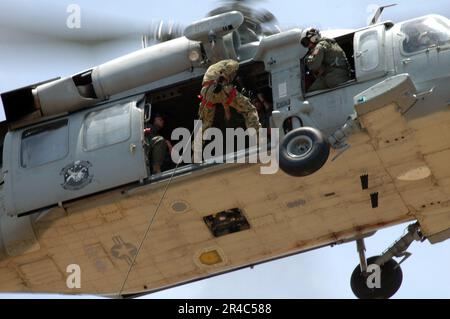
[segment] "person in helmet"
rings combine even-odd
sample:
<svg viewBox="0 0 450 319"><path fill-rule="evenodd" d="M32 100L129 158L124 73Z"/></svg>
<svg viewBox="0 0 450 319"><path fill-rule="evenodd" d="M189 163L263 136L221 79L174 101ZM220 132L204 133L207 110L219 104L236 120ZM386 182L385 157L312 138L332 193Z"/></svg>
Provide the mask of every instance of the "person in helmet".
<svg viewBox="0 0 450 319"><path fill-rule="evenodd" d="M332 88L337 86L340 84L350 80L350 66L344 51L334 39L329 39L321 36L319 30L312 28L305 31L301 39L301 44L309 50L304 60L307 67L315 75L315 80L307 92Z"/></svg>
<svg viewBox="0 0 450 319"><path fill-rule="evenodd" d="M201 101L199 109L199 117L202 122L204 131L212 126L214 120L215 108L216 104L222 104L225 110L225 115L228 121L231 117L229 107L233 108L239 113L243 115L245 122L247 128L254 128L257 132L261 126L255 106L250 102L248 98L241 94L232 83L237 74L239 66L238 62L234 60L229 59L220 61L210 66L207 70L204 76L200 96Z"/></svg>
<svg viewBox="0 0 450 319"><path fill-rule="evenodd" d="M419 51L424 50L433 45L439 45L440 41L439 35L430 28L423 25L415 21L414 22L404 25L401 30L405 33L405 39L403 42L403 47L406 53L411 53ZM423 30L421 32L419 28Z"/></svg>

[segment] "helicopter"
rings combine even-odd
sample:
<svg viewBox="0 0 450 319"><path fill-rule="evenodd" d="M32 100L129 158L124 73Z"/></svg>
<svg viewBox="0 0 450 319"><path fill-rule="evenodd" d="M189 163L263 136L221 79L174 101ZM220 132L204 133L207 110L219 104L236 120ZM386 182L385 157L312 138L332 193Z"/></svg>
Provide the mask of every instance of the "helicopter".
<svg viewBox="0 0 450 319"><path fill-rule="evenodd" d="M65 270L68 265L78 263L86 276L76 293L133 296L314 248L356 240L360 261L351 278L352 291L360 298L389 298L399 289L402 279L401 267L392 257L410 257L407 248L414 241L442 242L450 237L446 159L448 143L443 137L448 129L449 20L443 16L430 15L398 23L373 21L371 25L334 37L349 58L353 72L351 80L332 89L308 92L308 76L303 59L308 50L299 43L305 30L272 31L265 34L238 10L222 10L185 28L182 36L146 48L68 77L35 84L2 94L8 127L4 142L2 191L4 210L1 220L3 255L0 268L2 275L1 291L75 292L66 286ZM279 157L280 172L272 175L260 175L259 165L204 163L173 168L158 174L151 174L143 142L143 127L154 111L166 111L172 123L168 130L183 126L192 132L198 104L197 96L205 70L211 63L230 58L241 62L240 77L246 88L265 93L273 105L269 126L280 130ZM378 229L413 220L405 235L379 256L365 258L364 240ZM374 265L381 269L381 287L368 287L369 269ZM411 45L417 31L428 41ZM145 240L150 229L153 236Z"/></svg>

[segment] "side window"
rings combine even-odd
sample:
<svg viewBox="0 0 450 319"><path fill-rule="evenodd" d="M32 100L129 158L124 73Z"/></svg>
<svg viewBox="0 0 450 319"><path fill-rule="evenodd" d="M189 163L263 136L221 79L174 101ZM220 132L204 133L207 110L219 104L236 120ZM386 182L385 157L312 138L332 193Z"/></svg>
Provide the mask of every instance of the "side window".
<svg viewBox="0 0 450 319"><path fill-rule="evenodd" d="M95 111L88 114L85 119L84 124L83 147L85 151L90 151L125 141L129 139L131 135L131 110L130 112L131 103L127 103L103 109L99 111Z"/></svg>
<svg viewBox="0 0 450 319"><path fill-rule="evenodd" d="M422 51L433 46L441 46L450 44L450 27L446 21L433 17L426 17L428 18L417 19L402 25L401 30L405 37L402 44L404 53L412 53Z"/></svg>
<svg viewBox="0 0 450 319"><path fill-rule="evenodd" d="M360 40L361 46L360 44L360 49L362 53L361 58L361 67L363 72L368 72L373 70L377 68L379 64L379 58L378 39L378 35L377 31L371 31L373 32L368 32L363 35Z"/></svg>
<svg viewBox="0 0 450 319"><path fill-rule="evenodd" d="M22 135L21 148L21 166L25 168L35 167L38 166L61 159L67 156L69 148L68 120L66 119L41 126L24 131Z"/></svg>

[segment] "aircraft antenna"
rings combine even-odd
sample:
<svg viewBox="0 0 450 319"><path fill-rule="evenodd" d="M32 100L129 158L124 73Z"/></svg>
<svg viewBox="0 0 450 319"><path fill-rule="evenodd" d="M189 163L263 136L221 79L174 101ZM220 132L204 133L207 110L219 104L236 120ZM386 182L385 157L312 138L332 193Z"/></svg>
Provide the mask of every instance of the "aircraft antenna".
<svg viewBox="0 0 450 319"><path fill-rule="evenodd" d="M372 17L369 21L370 21L368 25L373 25L377 23L384 9L387 8L392 7L398 5L396 4L391 4L383 6L378 7L378 8L374 13Z"/></svg>

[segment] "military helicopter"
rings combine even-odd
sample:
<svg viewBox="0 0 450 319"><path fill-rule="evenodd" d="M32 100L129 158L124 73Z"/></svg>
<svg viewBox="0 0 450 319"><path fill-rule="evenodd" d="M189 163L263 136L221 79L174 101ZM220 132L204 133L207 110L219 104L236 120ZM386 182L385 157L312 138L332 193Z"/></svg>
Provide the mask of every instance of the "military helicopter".
<svg viewBox="0 0 450 319"><path fill-rule="evenodd" d="M83 293L106 295L136 296L316 248L353 241L357 244L360 262L352 274L351 287L358 298L389 298L399 289L403 277L400 265L410 254L406 251L413 241L442 242L450 237L448 148L449 94L450 26L447 17L430 15L398 23L373 21L370 25L334 37L346 53L353 71L351 80L332 89L308 92L308 75L303 58L308 52L299 42L305 31L301 29L263 31L262 22L274 22L274 16L264 13L258 20L239 4L225 7L186 27L181 37L170 31L167 40L70 76L31 85L1 94L7 123L3 149L3 165L0 268L0 291L16 292ZM273 105L269 124L280 132L279 155L280 172L269 175L260 174L261 163L224 164L211 161L175 167L152 175L144 145L144 128L155 112L166 112L171 123L166 129L172 131L179 126L193 132L203 74L211 63L230 58L240 61L240 79L247 89L264 93ZM364 240L379 229L413 220L406 234L379 256L366 259ZM81 285L74 288L67 284L67 268L75 264L82 270ZM370 280L378 275L379 285L369 285ZM393 257L404 257L399 263Z"/></svg>

